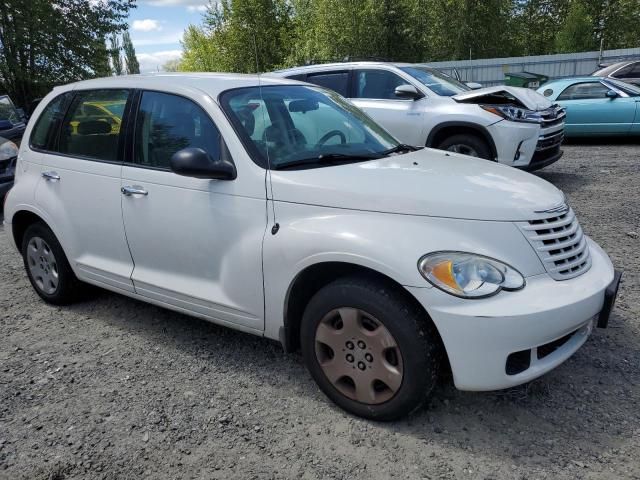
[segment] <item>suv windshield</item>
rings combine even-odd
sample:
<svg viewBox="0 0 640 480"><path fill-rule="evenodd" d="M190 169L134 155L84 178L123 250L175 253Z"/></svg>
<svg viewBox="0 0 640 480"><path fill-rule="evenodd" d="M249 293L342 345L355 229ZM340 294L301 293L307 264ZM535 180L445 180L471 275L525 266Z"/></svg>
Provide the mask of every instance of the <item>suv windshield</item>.
<svg viewBox="0 0 640 480"><path fill-rule="evenodd" d="M0 99L0 120L7 120L14 124L16 123L20 123L21 119L14 105L8 96L2 96Z"/></svg>
<svg viewBox="0 0 640 480"><path fill-rule="evenodd" d="M334 92L319 88L300 85L269 86L240 88L228 91L221 95L221 104L255 162L265 168L279 169L288 168L310 168L348 162L368 160L381 157L400 148L399 143L388 133L357 108Z"/></svg>
<svg viewBox="0 0 640 480"><path fill-rule="evenodd" d="M469 87L451 77L437 70L428 67L413 66L409 67L400 67L400 69L412 76L436 94L442 96L452 96L470 90Z"/></svg>

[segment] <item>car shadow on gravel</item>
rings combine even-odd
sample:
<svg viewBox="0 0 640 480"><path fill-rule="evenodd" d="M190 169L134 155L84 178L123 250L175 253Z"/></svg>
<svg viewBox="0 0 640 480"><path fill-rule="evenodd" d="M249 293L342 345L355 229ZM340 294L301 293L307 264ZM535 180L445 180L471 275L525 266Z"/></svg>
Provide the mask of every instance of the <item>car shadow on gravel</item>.
<svg viewBox="0 0 640 480"><path fill-rule="evenodd" d="M238 383L264 382L302 407L302 411L296 411L310 426L320 422L332 422L331 418L392 433L409 434L421 441L460 450L461 455L479 452L514 463L534 464L545 459L572 465L572 457L593 460L620 447L626 436L633 435L629 419L637 414L633 386L637 379L637 360L640 356L638 337L617 313L612 316L612 329L595 331L587 344L562 366L534 382L504 391L479 393L459 391L446 379L437 386L427 407L402 421L387 423L370 422L348 415L327 400L319 391L306 371L298 354L285 355L277 342L236 331L100 290L91 301L69 307L78 318L89 317L122 331L132 345L143 345L151 351L160 349L174 361L165 375L175 376L171 381L181 382L182 369L189 369L194 363L203 370L202 379L206 383L208 372L217 372L218 382L222 375ZM618 350L625 352L623 359L617 355ZM243 393L240 387L237 393L242 398ZM255 401L253 395L245 401Z"/></svg>

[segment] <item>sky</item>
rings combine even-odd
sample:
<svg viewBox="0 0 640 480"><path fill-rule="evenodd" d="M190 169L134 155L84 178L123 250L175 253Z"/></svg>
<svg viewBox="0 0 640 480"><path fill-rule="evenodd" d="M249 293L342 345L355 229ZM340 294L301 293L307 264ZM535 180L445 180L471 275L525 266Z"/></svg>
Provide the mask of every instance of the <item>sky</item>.
<svg viewBox="0 0 640 480"><path fill-rule="evenodd" d="M129 23L129 29L132 40L140 65L141 73L158 71L167 60L179 58L181 51L180 41L184 31L189 24L200 24L202 15L209 0L137 0L137 8L130 10Z"/></svg>

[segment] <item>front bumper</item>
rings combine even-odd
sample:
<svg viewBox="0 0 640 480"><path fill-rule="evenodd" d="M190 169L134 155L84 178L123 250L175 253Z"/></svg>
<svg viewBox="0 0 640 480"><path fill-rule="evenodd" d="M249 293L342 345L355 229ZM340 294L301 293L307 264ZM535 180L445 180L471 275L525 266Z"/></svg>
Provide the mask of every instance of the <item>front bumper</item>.
<svg viewBox="0 0 640 480"><path fill-rule="evenodd" d="M542 168L558 160L563 153L560 147L564 137L564 121L546 127L538 124L515 122L503 120L487 127L494 140L497 150L497 162L530 171Z"/></svg>
<svg viewBox="0 0 640 480"><path fill-rule="evenodd" d="M490 298L479 300L458 299L435 288L407 288L418 299L429 313L440 333L449 359L456 387L462 390L493 390L507 388L530 381L560 365L580 348L590 334L605 303L605 291L614 280L614 269L606 253L594 242L588 239L592 260L591 268L583 274L569 280L557 281L545 274L528 277L526 288L516 292L502 292ZM527 355L529 364L513 366L514 360L526 360Z"/></svg>

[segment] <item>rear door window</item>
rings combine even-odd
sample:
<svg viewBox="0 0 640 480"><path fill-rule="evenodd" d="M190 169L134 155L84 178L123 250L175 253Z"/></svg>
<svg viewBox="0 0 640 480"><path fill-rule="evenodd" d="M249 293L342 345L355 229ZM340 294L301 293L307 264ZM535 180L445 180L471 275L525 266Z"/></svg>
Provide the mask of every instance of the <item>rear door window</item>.
<svg viewBox="0 0 640 480"><path fill-rule="evenodd" d="M118 147L123 135L122 120L124 111L130 92L129 90L94 90L77 92L69 109L62 123L58 151L63 154L103 161L118 161Z"/></svg>
<svg viewBox="0 0 640 480"><path fill-rule="evenodd" d="M308 74L306 81L313 84L330 89L338 93L344 97L348 97L349 93L349 71L333 71L331 72Z"/></svg>

